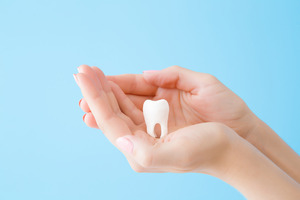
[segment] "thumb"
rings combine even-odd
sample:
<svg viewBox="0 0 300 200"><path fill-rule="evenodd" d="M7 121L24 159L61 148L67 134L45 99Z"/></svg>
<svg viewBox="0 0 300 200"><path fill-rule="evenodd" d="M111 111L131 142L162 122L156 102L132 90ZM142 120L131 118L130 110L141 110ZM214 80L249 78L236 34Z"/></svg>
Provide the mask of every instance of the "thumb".
<svg viewBox="0 0 300 200"><path fill-rule="evenodd" d="M209 74L202 73L193 71L188 69L177 66L173 66L159 71L144 71L143 76L145 80L149 83L158 87L173 89L177 89L182 90L188 92L192 92L197 89L204 86L209 84L217 80L215 77Z"/></svg>
<svg viewBox="0 0 300 200"><path fill-rule="evenodd" d="M133 135L129 135L120 137L116 140L116 144L122 152L130 156L140 165L145 168L163 168L174 165L176 162L174 158L174 152L179 148L169 143L162 143L146 134L142 132Z"/></svg>

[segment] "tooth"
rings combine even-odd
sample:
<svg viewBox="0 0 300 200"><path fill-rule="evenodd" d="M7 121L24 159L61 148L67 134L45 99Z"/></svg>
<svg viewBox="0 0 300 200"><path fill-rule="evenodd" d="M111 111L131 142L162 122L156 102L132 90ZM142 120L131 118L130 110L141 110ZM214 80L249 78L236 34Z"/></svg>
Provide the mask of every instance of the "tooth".
<svg viewBox="0 0 300 200"><path fill-rule="evenodd" d="M164 99L160 99L162 100L154 101L150 100L146 100L143 105L143 113L147 128L147 133L153 137L157 137L157 134L155 134L154 129L156 124L160 124L161 130L161 134L160 138L161 138L168 134L168 120L169 110L169 106L168 102Z"/></svg>

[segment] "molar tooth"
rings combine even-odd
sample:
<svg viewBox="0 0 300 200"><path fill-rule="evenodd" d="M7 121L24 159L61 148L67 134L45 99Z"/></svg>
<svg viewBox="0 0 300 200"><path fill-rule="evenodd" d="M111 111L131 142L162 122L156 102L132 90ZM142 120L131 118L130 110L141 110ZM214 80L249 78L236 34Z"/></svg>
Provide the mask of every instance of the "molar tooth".
<svg viewBox="0 0 300 200"><path fill-rule="evenodd" d="M157 137L157 134L155 134L154 129L156 124L160 124L161 130L161 134L160 138L161 138L168 134L168 122L169 110L169 106L168 102L164 99L160 99L162 100L154 101L150 100L146 100L143 105L143 112L145 121L147 128L147 133L153 137Z"/></svg>

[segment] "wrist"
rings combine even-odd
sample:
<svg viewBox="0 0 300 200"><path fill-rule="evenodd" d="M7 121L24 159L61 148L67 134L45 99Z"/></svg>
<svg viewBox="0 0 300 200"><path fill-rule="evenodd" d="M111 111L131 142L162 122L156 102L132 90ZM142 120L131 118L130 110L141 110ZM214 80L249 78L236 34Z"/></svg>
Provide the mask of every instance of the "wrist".
<svg viewBox="0 0 300 200"><path fill-rule="evenodd" d="M276 165L271 161L263 154L252 145L248 142L241 138L239 138L235 143L230 152L227 162L228 163L226 171L217 177L221 179L234 187L238 190L248 199L289 199L289 197L293 197L290 199L298 199L294 197L299 197L299 190L300 188L296 181L291 178Z"/></svg>
<svg viewBox="0 0 300 200"><path fill-rule="evenodd" d="M253 113L252 116L252 120L251 127L247 133L243 138L248 142L257 148L262 152L264 152L264 148L266 147L266 144L268 141L267 137L268 133L272 132L273 130L259 118Z"/></svg>
<svg viewBox="0 0 300 200"><path fill-rule="evenodd" d="M240 122L240 128L239 130L235 130L242 138L246 140L252 144L260 141L260 136L263 131L262 129L267 125L263 123L262 120L257 117L250 109L246 104L246 109L245 113L246 113Z"/></svg>
<svg viewBox="0 0 300 200"><path fill-rule="evenodd" d="M261 120L253 113L247 105L244 106L246 106L245 110L246 110L243 119L242 117L242 121L238 122L240 123L241 130L237 131L241 137L247 140L247 138L252 137L253 134L256 134L257 130L258 128L259 130L260 122Z"/></svg>
<svg viewBox="0 0 300 200"><path fill-rule="evenodd" d="M299 155L280 138L280 136L275 133L274 130L265 123L260 119L256 116L256 124L249 133L245 139L259 150L263 154L275 164L288 174L291 177L299 183L300 183L300 173L299 169L300 163Z"/></svg>

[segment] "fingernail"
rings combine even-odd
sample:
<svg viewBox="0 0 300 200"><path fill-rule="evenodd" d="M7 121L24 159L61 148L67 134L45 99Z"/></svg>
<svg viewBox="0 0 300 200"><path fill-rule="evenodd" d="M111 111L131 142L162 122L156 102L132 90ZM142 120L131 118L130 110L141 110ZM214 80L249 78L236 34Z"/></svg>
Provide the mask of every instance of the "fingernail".
<svg viewBox="0 0 300 200"><path fill-rule="evenodd" d="M145 70L147 71L143 71L143 73L148 73L146 74L158 72L160 70Z"/></svg>
<svg viewBox="0 0 300 200"><path fill-rule="evenodd" d="M83 122L85 120L86 114L84 114L83 117Z"/></svg>
<svg viewBox="0 0 300 200"><path fill-rule="evenodd" d="M121 137L117 139L116 142L117 146L122 150L126 152L131 153L133 152L133 145L132 141L127 138L123 137Z"/></svg>
<svg viewBox="0 0 300 200"><path fill-rule="evenodd" d="M76 75L77 74L73 74L73 76L77 84L78 86L79 84L78 79Z"/></svg>
<svg viewBox="0 0 300 200"><path fill-rule="evenodd" d="M79 107L80 106L82 99L80 99L79 103Z"/></svg>

